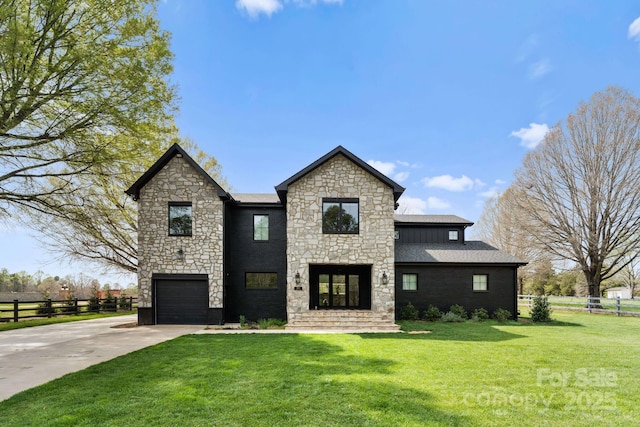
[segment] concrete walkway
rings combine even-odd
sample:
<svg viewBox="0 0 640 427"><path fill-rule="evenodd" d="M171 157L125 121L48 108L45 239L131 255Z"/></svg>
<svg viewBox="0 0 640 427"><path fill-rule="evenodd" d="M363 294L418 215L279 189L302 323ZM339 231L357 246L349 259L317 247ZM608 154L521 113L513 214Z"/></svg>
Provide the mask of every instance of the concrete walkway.
<svg viewBox="0 0 640 427"><path fill-rule="evenodd" d="M26 328L0 332L0 402L19 392L45 383L65 375L137 350L175 338L182 335L196 333L204 330L205 326L191 325L163 325L131 327L137 320L137 315L131 315Z"/></svg>

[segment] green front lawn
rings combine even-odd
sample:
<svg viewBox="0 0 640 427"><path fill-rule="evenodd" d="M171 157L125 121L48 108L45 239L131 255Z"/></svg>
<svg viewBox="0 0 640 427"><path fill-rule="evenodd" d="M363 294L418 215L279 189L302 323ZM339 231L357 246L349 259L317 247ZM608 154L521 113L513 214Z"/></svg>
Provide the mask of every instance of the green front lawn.
<svg viewBox="0 0 640 427"><path fill-rule="evenodd" d="M19 394L0 404L0 425L225 426L377 426L477 425L531 426L636 425L640 416L640 319L575 313L552 313L560 321L545 325L510 322L502 325L494 322L454 324L413 322L402 324L406 330L431 330L425 334L302 335L199 335L187 336L127 355Z"/></svg>

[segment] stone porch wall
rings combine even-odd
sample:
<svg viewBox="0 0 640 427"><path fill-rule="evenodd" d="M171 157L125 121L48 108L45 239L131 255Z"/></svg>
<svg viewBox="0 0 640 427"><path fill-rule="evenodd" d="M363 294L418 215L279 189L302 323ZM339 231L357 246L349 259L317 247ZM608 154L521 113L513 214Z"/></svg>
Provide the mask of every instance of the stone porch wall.
<svg viewBox="0 0 640 427"><path fill-rule="evenodd" d="M372 312L377 313L380 320L394 323L394 205L393 190L342 155L338 155L289 186L287 196L287 307L288 323L293 324L304 313L309 311L309 264L343 264L347 265L364 264L372 265ZM322 202L322 198L359 198L359 234L322 234ZM295 273L300 273L303 290L295 290ZM382 284L382 276L385 271L389 279L388 284Z"/></svg>
<svg viewBox="0 0 640 427"><path fill-rule="evenodd" d="M138 264L139 298L138 303L140 307L152 308L152 274L207 274L209 279L209 308L223 308L223 203L218 196L215 188L183 158L175 157L141 189L139 201ZM192 202L192 236L168 236L168 205L169 201L182 202ZM180 248L184 251L184 260L178 260L177 253Z"/></svg>

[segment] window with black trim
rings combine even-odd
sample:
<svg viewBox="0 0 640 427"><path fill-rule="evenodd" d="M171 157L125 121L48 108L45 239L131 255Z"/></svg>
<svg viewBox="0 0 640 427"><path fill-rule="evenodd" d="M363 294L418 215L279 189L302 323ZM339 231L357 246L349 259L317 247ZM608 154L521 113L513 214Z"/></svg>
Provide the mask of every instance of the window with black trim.
<svg viewBox="0 0 640 427"><path fill-rule="evenodd" d="M254 215L253 220L254 218L253 231L253 237L255 241L269 241L269 215Z"/></svg>
<svg viewBox="0 0 640 427"><path fill-rule="evenodd" d="M484 274L474 274L473 277L473 291L476 292L484 292L488 291L488 275Z"/></svg>
<svg viewBox="0 0 640 427"><path fill-rule="evenodd" d="M457 230L450 230L449 233L449 240L452 241L457 241L459 238L459 234Z"/></svg>
<svg viewBox="0 0 640 427"><path fill-rule="evenodd" d="M169 202L168 207L168 234L171 236L192 236L192 202Z"/></svg>
<svg viewBox="0 0 640 427"><path fill-rule="evenodd" d="M276 289L278 286L277 273L245 273L245 287L248 289Z"/></svg>
<svg viewBox="0 0 640 427"><path fill-rule="evenodd" d="M403 274L402 277L402 290L405 291L417 291L418 278L418 274Z"/></svg>
<svg viewBox="0 0 640 427"><path fill-rule="evenodd" d="M357 198L351 199L332 199L326 198L322 200L323 214L322 223L323 229L323 233L328 234L359 234L359 201Z"/></svg>

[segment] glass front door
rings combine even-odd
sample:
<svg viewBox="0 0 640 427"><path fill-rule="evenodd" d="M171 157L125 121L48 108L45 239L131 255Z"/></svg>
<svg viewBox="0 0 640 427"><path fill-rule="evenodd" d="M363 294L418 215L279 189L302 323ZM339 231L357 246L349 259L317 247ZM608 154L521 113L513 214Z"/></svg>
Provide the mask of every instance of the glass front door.
<svg viewBox="0 0 640 427"><path fill-rule="evenodd" d="M311 285L310 308L315 309L349 309L370 308L370 266L311 266Z"/></svg>

